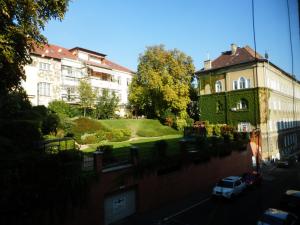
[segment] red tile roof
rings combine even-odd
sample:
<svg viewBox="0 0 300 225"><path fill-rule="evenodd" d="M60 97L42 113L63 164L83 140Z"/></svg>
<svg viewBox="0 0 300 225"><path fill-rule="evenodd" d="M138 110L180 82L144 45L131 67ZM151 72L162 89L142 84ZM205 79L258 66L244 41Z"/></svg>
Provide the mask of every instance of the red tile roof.
<svg viewBox="0 0 300 225"><path fill-rule="evenodd" d="M44 57L59 59L66 58L70 59L77 60L77 56L71 52L77 49L78 50L83 50L91 53L93 54L97 53L103 57L107 55L89 50L77 47L76 48L68 49L55 45L50 44L52 45L46 45L42 47L36 47L32 50L32 54L35 54ZM117 64L105 58L102 60L103 64L96 63L94 62L86 61L87 64L104 68L117 70L129 73L133 73L134 72L127 68Z"/></svg>
<svg viewBox="0 0 300 225"><path fill-rule="evenodd" d="M121 71L130 73L134 73L134 72L127 68L117 64L109 60L105 59L103 60L105 61L103 61L105 65L107 65L113 69Z"/></svg>
<svg viewBox="0 0 300 225"><path fill-rule="evenodd" d="M75 60L78 58L72 54L68 49L56 45L52 45L52 44L50 45L46 45L42 47L35 47L32 52L34 54L39 55L43 57L46 57L58 59L67 58Z"/></svg>
<svg viewBox="0 0 300 225"><path fill-rule="evenodd" d="M211 65L211 70L229 66L235 65L243 63L250 62L255 60L255 51L251 48L248 46L244 46L246 47L237 47L235 54L232 54L232 51L227 51L222 53L219 57L212 61ZM263 59L264 59L260 54L256 53L256 59L260 60ZM200 70L203 71L204 69Z"/></svg>

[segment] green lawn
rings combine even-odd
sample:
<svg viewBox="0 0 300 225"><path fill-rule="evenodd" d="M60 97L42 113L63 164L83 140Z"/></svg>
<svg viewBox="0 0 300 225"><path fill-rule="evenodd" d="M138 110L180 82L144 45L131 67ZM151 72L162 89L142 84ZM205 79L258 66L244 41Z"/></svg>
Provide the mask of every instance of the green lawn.
<svg viewBox="0 0 300 225"><path fill-rule="evenodd" d="M105 127L105 128L109 130L112 129L130 129L132 132L132 136L135 137L157 137L167 135L176 135L181 134L180 132L174 129L167 126L163 126L158 120L146 119L119 119L117 120L100 120L101 125Z"/></svg>

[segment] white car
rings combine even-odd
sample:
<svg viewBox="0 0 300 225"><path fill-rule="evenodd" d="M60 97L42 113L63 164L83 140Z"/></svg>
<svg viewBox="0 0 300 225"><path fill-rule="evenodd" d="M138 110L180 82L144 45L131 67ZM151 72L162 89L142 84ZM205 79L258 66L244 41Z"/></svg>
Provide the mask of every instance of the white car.
<svg viewBox="0 0 300 225"><path fill-rule="evenodd" d="M257 223L257 225L294 225L298 224L298 219L294 214L284 211L272 208L270 208L265 211L260 219Z"/></svg>
<svg viewBox="0 0 300 225"><path fill-rule="evenodd" d="M229 176L219 181L213 189L213 193L211 193L215 196L226 197L224 198L230 199L236 196L245 190L246 186L247 185L243 182L241 177L237 176Z"/></svg>

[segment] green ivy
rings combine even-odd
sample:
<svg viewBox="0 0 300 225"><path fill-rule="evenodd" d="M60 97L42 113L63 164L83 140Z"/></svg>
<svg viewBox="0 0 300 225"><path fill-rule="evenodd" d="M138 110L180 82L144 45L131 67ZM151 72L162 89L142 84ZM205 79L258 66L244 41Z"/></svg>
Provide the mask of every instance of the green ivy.
<svg viewBox="0 0 300 225"><path fill-rule="evenodd" d="M206 90L205 89L205 87L208 83L209 87L210 85L211 93L215 93L215 85L216 81L220 80L225 79L225 75L223 74L218 74L214 75L208 74L206 75L201 75L199 79L200 79L200 91Z"/></svg>
<svg viewBox="0 0 300 225"><path fill-rule="evenodd" d="M211 123L218 124L229 124L235 126L240 122L246 121L252 123L250 124L255 125L260 121L259 114L259 103L257 99L257 90L260 94L260 99L266 93L264 88L253 88L251 89L237 90L228 92L216 93L213 94L200 96L199 100L201 120L207 120ZM237 104L241 99L245 99L248 103L248 108L244 110L238 110L234 111L233 108L236 108ZM222 110L217 111L217 105L218 103L222 105Z"/></svg>

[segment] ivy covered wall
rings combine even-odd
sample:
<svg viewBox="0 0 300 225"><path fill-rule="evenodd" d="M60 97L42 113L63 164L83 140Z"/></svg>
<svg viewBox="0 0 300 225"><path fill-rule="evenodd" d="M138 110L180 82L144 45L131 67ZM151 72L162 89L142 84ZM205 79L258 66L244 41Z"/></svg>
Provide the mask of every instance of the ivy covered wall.
<svg viewBox="0 0 300 225"><path fill-rule="evenodd" d="M232 91L228 92L216 93L208 95L202 95L199 97L200 109L201 120L207 120L211 123L226 123L235 126L240 122L250 122L253 126L256 125L257 121L260 121L259 110L259 102L257 99L257 88L251 88L253 89L248 89ZM242 99L247 102L247 109L238 109L237 104ZM260 97L265 90L259 87ZM219 105L219 104L222 104L221 111Z"/></svg>
<svg viewBox="0 0 300 225"><path fill-rule="evenodd" d="M199 85L200 90L200 94L201 93L205 92L205 87L207 84L210 88L211 93L215 93L215 85L216 81L220 80L224 80L225 79L225 75L224 73L222 74L211 74L201 75L199 79L200 87ZM225 82L223 85L225 86Z"/></svg>

